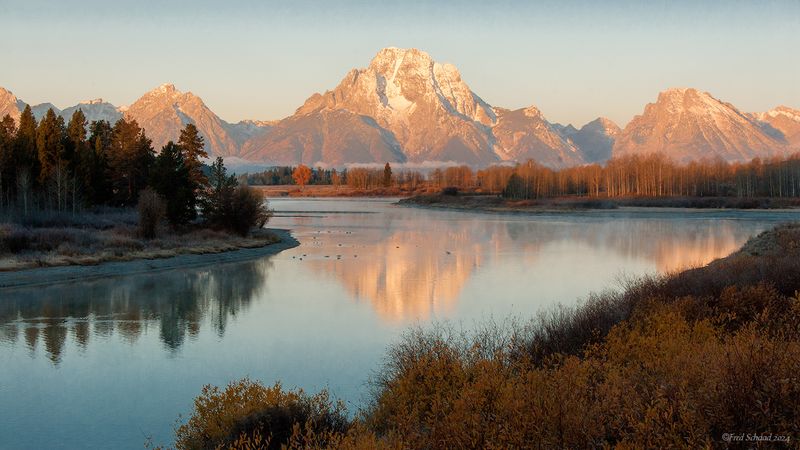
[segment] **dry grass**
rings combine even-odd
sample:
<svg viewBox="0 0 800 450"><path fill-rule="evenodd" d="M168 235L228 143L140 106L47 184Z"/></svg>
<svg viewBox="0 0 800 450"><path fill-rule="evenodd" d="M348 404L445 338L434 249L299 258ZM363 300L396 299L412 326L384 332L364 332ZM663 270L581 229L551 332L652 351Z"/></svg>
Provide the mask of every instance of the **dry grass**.
<svg viewBox="0 0 800 450"><path fill-rule="evenodd" d="M605 209L616 209L622 207L645 207L711 209L776 209L800 207L800 198L747 198L725 197L630 197L608 198L570 197L517 200L504 199L498 195L475 195L471 193L455 195L446 195L442 193L417 195L400 201L401 204L417 205L440 208L505 212L546 211Z"/></svg>
<svg viewBox="0 0 800 450"><path fill-rule="evenodd" d="M217 253L239 249L260 247L279 241L275 235L265 230L257 230L246 238L226 232L200 228L178 233L164 228L154 240L141 239L137 225L124 223L111 227L97 228L91 227L81 228L69 226L32 228L14 224L0 224L0 271L10 271L41 267L76 265L94 265L104 262L164 258L185 254L200 254Z"/></svg>

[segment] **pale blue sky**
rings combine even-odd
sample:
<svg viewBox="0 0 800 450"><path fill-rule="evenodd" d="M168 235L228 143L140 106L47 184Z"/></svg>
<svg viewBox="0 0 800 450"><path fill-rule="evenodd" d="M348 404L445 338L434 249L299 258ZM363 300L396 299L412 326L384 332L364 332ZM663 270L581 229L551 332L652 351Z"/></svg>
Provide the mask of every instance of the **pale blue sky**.
<svg viewBox="0 0 800 450"><path fill-rule="evenodd" d="M31 104L49 100L61 108L98 96L117 105L129 104L146 91L166 82L197 94L225 120L282 118L292 113L310 94L333 88L352 67L365 67L380 47L415 47L428 51L437 61L455 63L470 88L492 105L515 108L536 104L550 121L582 124L602 114L623 125L667 87L697 87L748 111L762 111L783 103L800 109L800 1L535 1L396 1L389 3L362 0L270 2L220 1L74 1L0 0L0 62L0 84Z"/></svg>

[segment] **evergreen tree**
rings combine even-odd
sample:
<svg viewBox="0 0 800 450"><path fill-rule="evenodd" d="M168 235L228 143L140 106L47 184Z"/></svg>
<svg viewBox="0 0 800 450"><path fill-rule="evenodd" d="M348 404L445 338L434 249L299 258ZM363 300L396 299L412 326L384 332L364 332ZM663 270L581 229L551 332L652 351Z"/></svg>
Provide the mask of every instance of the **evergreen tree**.
<svg viewBox="0 0 800 450"><path fill-rule="evenodd" d="M84 152L85 147L87 147L86 128L88 123L81 109L77 109L73 114L66 128L67 145L65 147L65 157L71 164L71 169L75 170L81 163L80 157Z"/></svg>
<svg viewBox="0 0 800 450"><path fill-rule="evenodd" d="M73 114L66 128L66 137L64 157L67 162L68 170L73 174L71 187L73 209L77 203L77 197L78 191L82 192L84 196L84 200L88 203L90 202L90 197L87 193L87 183L88 173L91 170L88 152L88 144L86 138L86 129L87 121L81 109L77 109Z"/></svg>
<svg viewBox="0 0 800 450"><path fill-rule="evenodd" d="M84 174L84 184L89 202L94 205L105 204L112 200L112 187L110 179L111 172L109 167L108 158L114 131L108 121L93 121L90 125L90 135L87 145L86 157L81 159L87 170Z"/></svg>
<svg viewBox="0 0 800 450"><path fill-rule="evenodd" d="M384 168L383 179L383 183L384 187L389 187L391 186L392 176L392 170L390 165L387 161Z"/></svg>
<svg viewBox="0 0 800 450"><path fill-rule="evenodd" d="M11 203L15 189L15 171L16 165L14 148L15 144L16 130L16 125L13 119L7 113L0 122L0 208Z"/></svg>
<svg viewBox="0 0 800 450"><path fill-rule="evenodd" d="M37 148L37 122L28 104L20 115L19 125L15 142L15 160L18 165L18 170L27 178L34 181L38 179L40 171Z"/></svg>
<svg viewBox="0 0 800 450"><path fill-rule="evenodd" d="M43 183L51 178L60 169L63 162L64 148L64 133L63 118L58 117L52 109L49 109L43 118L37 129L36 136L36 143L38 158L40 165L39 182Z"/></svg>
<svg viewBox="0 0 800 450"><path fill-rule="evenodd" d="M53 110L49 109L38 126L36 137L36 144L40 169L38 181L41 186L49 186L48 200L55 203L56 208L60 210L66 206L66 202L70 175L65 158L65 149L66 137L64 121L62 117L56 115Z"/></svg>
<svg viewBox="0 0 800 450"><path fill-rule="evenodd" d="M186 125L180 134L178 144L183 153L183 158L189 170L191 179L195 185L197 190L207 185L208 180L203 172L201 158L208 158L208 154L204 148L204 140L197 129L195 125L190 123Z"/></svg>
<svg viewBox="0 0 800 450"><path fill-rule="evenodd" d="M212 164L210 169L209 184L201 200L201 208L204 220L208 223L214 226L223 226L224 218L231 214L230 207L233 194L238 182L233 175L227 175L227 170L221 157L217 157L216 161Z"/></svg>
<svg viewBox="0 0 800 450"><path fill-rule="evenodd" d="M114 203L121 205L132 205L136 204L139 191L145 187L148 180L149 171L154 161L155 157L151 142L135 120L122 118L115 123L113 130L108 157L110 169Z"/></svg>
<svg viewBox="0 0 800 450"><path fill-rule="evenodd" d="M169 222L174 226L186 224L196 217L196 198L194 188L194 184L191 179L189 169L185 163L181 148L170 140L162 149L156 159L150 175L150 185L166 202L166 216Z"/></svg>

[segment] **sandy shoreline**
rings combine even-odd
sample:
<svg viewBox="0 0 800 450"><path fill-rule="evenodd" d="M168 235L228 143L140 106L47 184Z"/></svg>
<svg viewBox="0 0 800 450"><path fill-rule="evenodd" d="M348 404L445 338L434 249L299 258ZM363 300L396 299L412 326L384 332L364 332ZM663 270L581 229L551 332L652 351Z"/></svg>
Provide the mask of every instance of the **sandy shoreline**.
<svg viewBox="0 0 800 450"><path fill-rule="evenodd" d="M167 270L200 267L208 265L244 261L271 255L298 246L299 242L291 234L289 230L277 229L269 229L281 238L279 242L256 248L249 248L218 253L202 254L187 254L161 259L143 259L128 261L109 262L88 266L78 266L74 265L38 268L6 272L0 272L0 290L23 287L28 287L119 276L158 272Z"/></svg>

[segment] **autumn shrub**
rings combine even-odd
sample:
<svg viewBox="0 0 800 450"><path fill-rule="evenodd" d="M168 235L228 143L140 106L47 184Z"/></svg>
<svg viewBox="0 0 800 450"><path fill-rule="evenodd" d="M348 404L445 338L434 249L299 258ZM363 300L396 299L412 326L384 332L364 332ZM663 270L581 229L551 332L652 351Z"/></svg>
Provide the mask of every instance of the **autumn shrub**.
<svg viewBox="0 0 800 450"><path fill-rule="evenodd" d="M147 188L140 192L137 206L137 210L139 215L139 231L142 237L148 239L152 239L156 237L157 232L159 225L165 217L165 206L163 200L153 189Z"/></svg>
<svg viewBox="0 0 800 450"><path fill-rule="evenodd" d="M224 390L211 386L204 387L201 395L195 400L194 409L187 422L176 430L176 449L206 449L254 446L258 448L280 448L291 440L302 443L304 435L312 436L318 443L325 444L323 437L327 435L337 436L345 433L348 424L342 404L333 402L325 391L313 396L308 395L301 391L285 391L279 383L269 387L247 379L231 383Z"/></svg>
<svg viewBox="0 0 800 450"><path fill-rule="evenodd" d="M800 377L800 343L795 336L775 335L759 325L757 318L731 333L725 323L710 319L688 320L677 303L652 305L648 311L614 326L602 343L588 347L581 356L555 354L538 363L507 357L506 352L513 351L513 339L505 339L506 346L493 349L492 354L475 357L475 350L486 339L478 333L465 341L460 338L455 340L438 330L409 334L391 351L384 377L378 379L376 396L367 416L373 431L401 436L408 448L526 448L534 444L541 448L594 448L606 446L629 448L697 448L722 446L721 434L736 432L796 434L800 420ZM786 299L793 309L800 307L797 299Z"/></svg>

